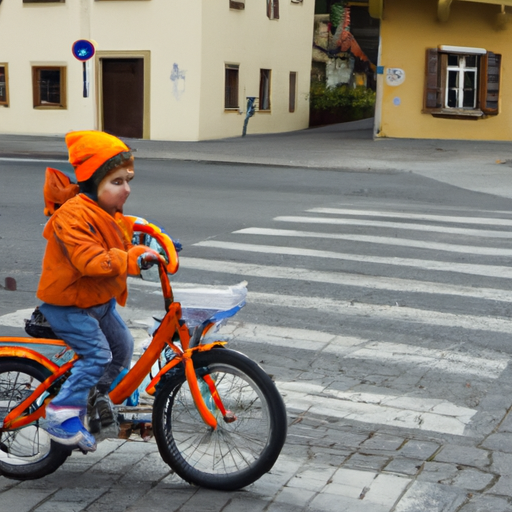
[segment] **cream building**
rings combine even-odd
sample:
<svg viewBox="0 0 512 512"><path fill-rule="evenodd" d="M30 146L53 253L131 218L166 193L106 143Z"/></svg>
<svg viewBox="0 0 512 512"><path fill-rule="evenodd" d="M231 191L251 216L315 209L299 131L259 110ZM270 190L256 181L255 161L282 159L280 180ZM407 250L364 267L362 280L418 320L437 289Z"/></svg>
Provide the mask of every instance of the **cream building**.
<svg viewBox="0 0 512 512"><path fill-rule="evenodd" d="M248 97L256 97L256 113L248 122L247 133L274 133L308 128L309 118L309 94L314 10L314 0L30 0L0 1L0 133L44 135L60 135L76 129L100 129L120 136L149 139L193 141L238 136L242 134ZM84 64L72 56L72 45L77 40L95 41L95 56Z"/></svg>

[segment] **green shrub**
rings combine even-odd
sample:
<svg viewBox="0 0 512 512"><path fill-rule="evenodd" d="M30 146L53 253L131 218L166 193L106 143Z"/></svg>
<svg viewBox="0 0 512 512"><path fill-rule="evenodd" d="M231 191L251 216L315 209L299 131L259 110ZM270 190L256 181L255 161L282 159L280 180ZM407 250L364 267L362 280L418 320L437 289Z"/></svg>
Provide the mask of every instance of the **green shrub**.
<svg viewBox="0 0 512 512"><path fill-rule="evenodd" d="M309 105L312 114L316 114L331 113L333 118L339 119L334 122L353 121L373 116L375 108L375 92L365 87L356 87L355 89L344 84L340 87L326 88L324 83L312 83L309 98Z"/></svg>

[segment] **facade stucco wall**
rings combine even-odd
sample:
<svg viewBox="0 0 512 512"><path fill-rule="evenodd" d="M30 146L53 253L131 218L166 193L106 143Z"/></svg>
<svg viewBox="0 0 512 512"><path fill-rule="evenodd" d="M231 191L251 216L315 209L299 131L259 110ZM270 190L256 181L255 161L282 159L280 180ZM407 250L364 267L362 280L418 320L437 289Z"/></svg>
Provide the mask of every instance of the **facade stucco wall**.
<svg viewBox="0 0 512 512"><path fill-rule="evenodd" d="M508 86L512 64L512 23L504 30L496 29L496 16L500 11L500 6L467 2L453 2L448 22L440 22L437 18L437 0L385 0L383 19L381 25L381 54L380 65L384 67L384 75L379 75L380 125L375 127L379 137L492 140L512 140L512 89ZM502 55L499 115L476 120L436 118L429 114L422 113L425 83L426 53L427 48L436 48L440 45L447 45L482 48ZM405 71L405 81L399 86L388 86L384 78L388 68L399 68Z"/></svg>
<svg viewBox="0 0 512 512"><path fill-rule="evenodd" d="M245 1L245 10L226 10L222 2L203 1L203 19L201 103L201 139L207 139L241 135L246 112L246 96L259 96L260 69L271 69L271 112L257 112L248 122L247 133L263 133L288 131L307 128L309 123L309 93L314 22L314 1L306 1L297 5L288 1L280 1L280 18L270 21L266 13L266 2ZM224 82L225 64L239 64L239 104L243 114L224 110ZM289 113L289 72L297 72L296 111Z"/></svg>
<svg viewBox="0 0 512 512"><path fill-rule="evenodd" d="M78 39L94 39L101 58L138 52L149 52L150 59L148 126L149 138L157 140L195 140L228 137L242 134L243 116L224 112L224 62L240 62L240 106L245 109L245 95L258 95L259 68L272 69L272 113L258 114L250 120L250 133L286 131L307 127L309 112L306 98L309 91L314 2L310 1L295 5L290 2L281 2L281 20L268 21L264 2L247 1L245 11L230 10L228 0L143 0L121 1L67 0L63 3L23 4L21 0L3 2L0 6L0 63L7 63L9 74L9 107L0 107L0 133L13 133L59 135L75 129L102 129L99 102L100 62L98 56L90 65L90 96L83 99L82 66L71 54L71 45ZM31 65L67 66L67 109L33 109ZM288 90L289 70L298 72L297 110L293 114L288 112Z"/></svg>

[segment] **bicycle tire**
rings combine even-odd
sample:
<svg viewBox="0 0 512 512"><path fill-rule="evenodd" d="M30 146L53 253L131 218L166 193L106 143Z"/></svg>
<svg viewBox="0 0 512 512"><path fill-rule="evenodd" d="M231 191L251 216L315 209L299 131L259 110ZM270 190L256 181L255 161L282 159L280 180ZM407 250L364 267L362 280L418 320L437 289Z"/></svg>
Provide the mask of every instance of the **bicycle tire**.
<svg viewBox="0 0 512 512"><path fill-rule="evenodd" d="M39 427L38 420L30 425L14 430L0 431L0 474L8 478L18 480L29 480L41 478L52 473L62 465L70 454L69 449L51 440L45 431ZM32 393L37 386L51 374L48 370L38 363L19 358L0 359L0 427L8 413ZM43 401L39 400L38 405Z"/></svg>
<svg viewBox="0 0 512 512"><path fill-rule="evenodd" d="M222 348L215 348L209 351L194 353L193 361L205 402L217 419L218 424L215 430L205 424L201 418L194 403L183 372L178 372L162 385L156 396L153 409L153 431L162 458L179 476L189 483L208 488L227 491L237 490L254 482L270 470L276 461L285 442L287 429L287 417L284 402L272 380L259 365L241 353ZM232 422L225 422L201 376L207 374L213 378L225 408L233 412L237 419Z"/></svg>

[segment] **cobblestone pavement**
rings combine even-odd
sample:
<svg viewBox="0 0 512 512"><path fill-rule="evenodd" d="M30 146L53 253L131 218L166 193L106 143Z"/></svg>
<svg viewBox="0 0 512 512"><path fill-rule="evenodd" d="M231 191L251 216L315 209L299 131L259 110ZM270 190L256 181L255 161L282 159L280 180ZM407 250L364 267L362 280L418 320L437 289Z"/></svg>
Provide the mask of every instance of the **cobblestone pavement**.
<svg viewBox="0 0 512 512"><path fill-rule="evenodd" d="M162 461L154 441L144 442L136 437L103 441L96 452L85 456L75 452L57 472L41 480L19 482L0 477L1 509L22 512L118 511L307 512L512 512L512 373L508 344L512 330L508 309L512 296L504 279L509 279L509 248L512 220L508 212L470 209L454 211L418 207L403 214L387 203L379 213L339 204L338 211L307 211L297 218L273 218L272 230L253 225L244 233L227 233L218 247L212 239L195 244L195 252L181 259L185 280L220 274L249 276L256 284L248 299L256 313L242 313L222 331L234 337L230 346L259 361L275 379L288 407L289 427L287 443L273 470L248 488L230 493L211 491L187 485ZM134 142L140 157L257 162L261 164L348 167L358 171L368 167L407 170L471 190L512 197L509 160L512 153L506 144L426 141L372 141L367 132L347 135L329 129L270 137L248 137L248 145L239 140L183 143ZM355 284L350 273L259 264L249 255L262 250L270 255L275 248L247 237L286 236L280 225L314 238L318 233L311 219L323 222L322 235L341 236L331 219L344 223L345 243L382 243L382 255L361 251L353 265L364 263L372 268L368 275L358 274ZM0 158L63 155L62 142L57 139L12 136L0 136ZM311 329L266 326L257 321L268 306L294 310L316 308L323 316ZM139 344L146 335L141 327L152 311L131 309L124 312ZM430 248L401 234L405 224L417 215L415 229L428 226ZM319 256L304 246L273 242L280 255ZM258 283L269 278L282 280L288 287L281 296L264 293ZM0 325L15 330L29 311L13 309L11 314L0 317ZM305 281L325 284L323 296L310 296ZM322 321L333 326L341 310L344 320L342 334L323 328ZM469 286L452 276L458 273L472 274L477 285ZM395 304L387 304L379 293L392 290L399 298ZM332 260L350 261L351 253L330 251ZM447 264L427 251L435 249L449 252ZM9 307L10 291L0 288L0 304ZM241 252L240 261L226 263L228 250ZM357 291L358 300L339 291L339 284ZM439 306L426 306L425 296L439 296ZM495 222L494 232L485 234L484 222ZM364 321L370 316L378 325L372 332ZM350 148L335 146L343 139L351 140ZM385 236L392 222L393 235ZM482 313L482 303L492 304ZM401 273L387 271L394 265Z"/></svg>

